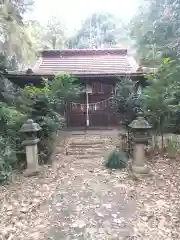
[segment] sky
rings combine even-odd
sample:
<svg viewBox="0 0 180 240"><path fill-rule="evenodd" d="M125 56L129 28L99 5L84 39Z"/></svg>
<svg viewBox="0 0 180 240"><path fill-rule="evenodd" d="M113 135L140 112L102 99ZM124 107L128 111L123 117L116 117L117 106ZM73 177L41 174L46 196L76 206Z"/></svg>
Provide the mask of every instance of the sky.
<svg viewBox="0 0 180 240"><path fill-rule="evenodd" d="M140 0L35 0L35 4L34 11L30 14L29 14L28 18L35 19L41 22L42 24L45 23L53 16L57 17L66 26L68 31L71 32L79 28L82 21L92 13L95 12L109 12L127 22L135 13L137 11L138 5Z"/></svg>

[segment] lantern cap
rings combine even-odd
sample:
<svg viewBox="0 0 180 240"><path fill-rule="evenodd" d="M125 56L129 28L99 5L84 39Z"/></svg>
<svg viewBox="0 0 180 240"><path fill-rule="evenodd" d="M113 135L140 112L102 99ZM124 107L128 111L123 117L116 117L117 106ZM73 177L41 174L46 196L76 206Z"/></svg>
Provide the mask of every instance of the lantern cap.
<svg viewBox="0 0 180 240"><path fill-rule="evenodd" d="M23 133L28 132L36 132L40 130L41 130L41 128L38 123L35 123L32 119L28 119L26 123L23 124L20 130L20 132L25 132Z"/></svg>
<svg viewBox="0 0 180 240"><path fill-rule="evenodd" d="M152 127L145 119L143 116L142 112L140 112L139 114L138 112L138 117L129 124L129 127L135 129L151 129Z"/></svg>

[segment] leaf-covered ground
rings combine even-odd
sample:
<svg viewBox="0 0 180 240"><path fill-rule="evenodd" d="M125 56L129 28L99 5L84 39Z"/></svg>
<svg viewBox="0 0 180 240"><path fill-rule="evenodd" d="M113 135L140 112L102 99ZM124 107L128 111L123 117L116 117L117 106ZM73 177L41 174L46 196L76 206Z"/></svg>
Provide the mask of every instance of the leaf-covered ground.
<svg viewBox="0 0 180 240"><path fill-rule="evenodd" d="M0 187L0 239L27 240L39 239L72 240L93 240L97 239L106 240L134 239L151 240L163 240L180 239L180 160L170 160L166 158L155 157L150 163L153 172L153 176L139 181L132 180L128 175L128 171L110 171L105 169L102 164L102 158L96 159L88 159L85 160L59 154L52 167L45 167L40 175L32 178L16 177L13 184Z"/></svg>

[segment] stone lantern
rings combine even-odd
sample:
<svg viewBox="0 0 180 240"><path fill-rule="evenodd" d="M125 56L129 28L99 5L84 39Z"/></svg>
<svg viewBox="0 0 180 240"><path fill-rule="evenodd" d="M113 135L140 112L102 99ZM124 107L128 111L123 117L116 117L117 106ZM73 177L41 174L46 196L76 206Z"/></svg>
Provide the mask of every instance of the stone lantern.
<svg viewBox="0 0 180 240"><path fill-rule="evenodd" d="M39 140L37 137L37 133L40 129L41 131L41 127L31 119L28 119L26 123L23 124L20 130L20 132L24 133L26 138L26 140L24 140L22 144L26 147L26 152L27 168L24 173L25 176L32 176L38 174L39 170L38 155L37 142L38 144Z"/></svg>
<svg viewBox="0 0 180 240"><path fill-rule="evenodd" d="M133 157L132 172L136 175L143 175L148 174L150 170L146 164L145 146L151 138L150 135L150 129L152 128L149 124L144 118L142 113L139 113L137 118L134 120L132 122L129 126L131 128L132 134L132 139L134 144L133 153Z"/></svg>

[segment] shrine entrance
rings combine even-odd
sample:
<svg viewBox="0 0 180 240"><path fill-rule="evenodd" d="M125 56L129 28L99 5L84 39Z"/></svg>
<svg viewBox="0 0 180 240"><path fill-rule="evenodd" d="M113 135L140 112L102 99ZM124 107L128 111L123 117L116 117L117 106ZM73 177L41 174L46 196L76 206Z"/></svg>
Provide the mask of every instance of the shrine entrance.
<svg viewBox="0 0 180 240"><path fill-rule="evenodd" d="M97 85L98 84L86 85L86 91L81 97L79 100L70 102L67 105L67 113L66 117L68 121L68 126L78 127L107 126L117 126L119 121L117 114L113 106L112 87L112 85L105 85L104 83L100 90L98 90ZM91 87L94 86L95 85L95 87Z"/></svg>

